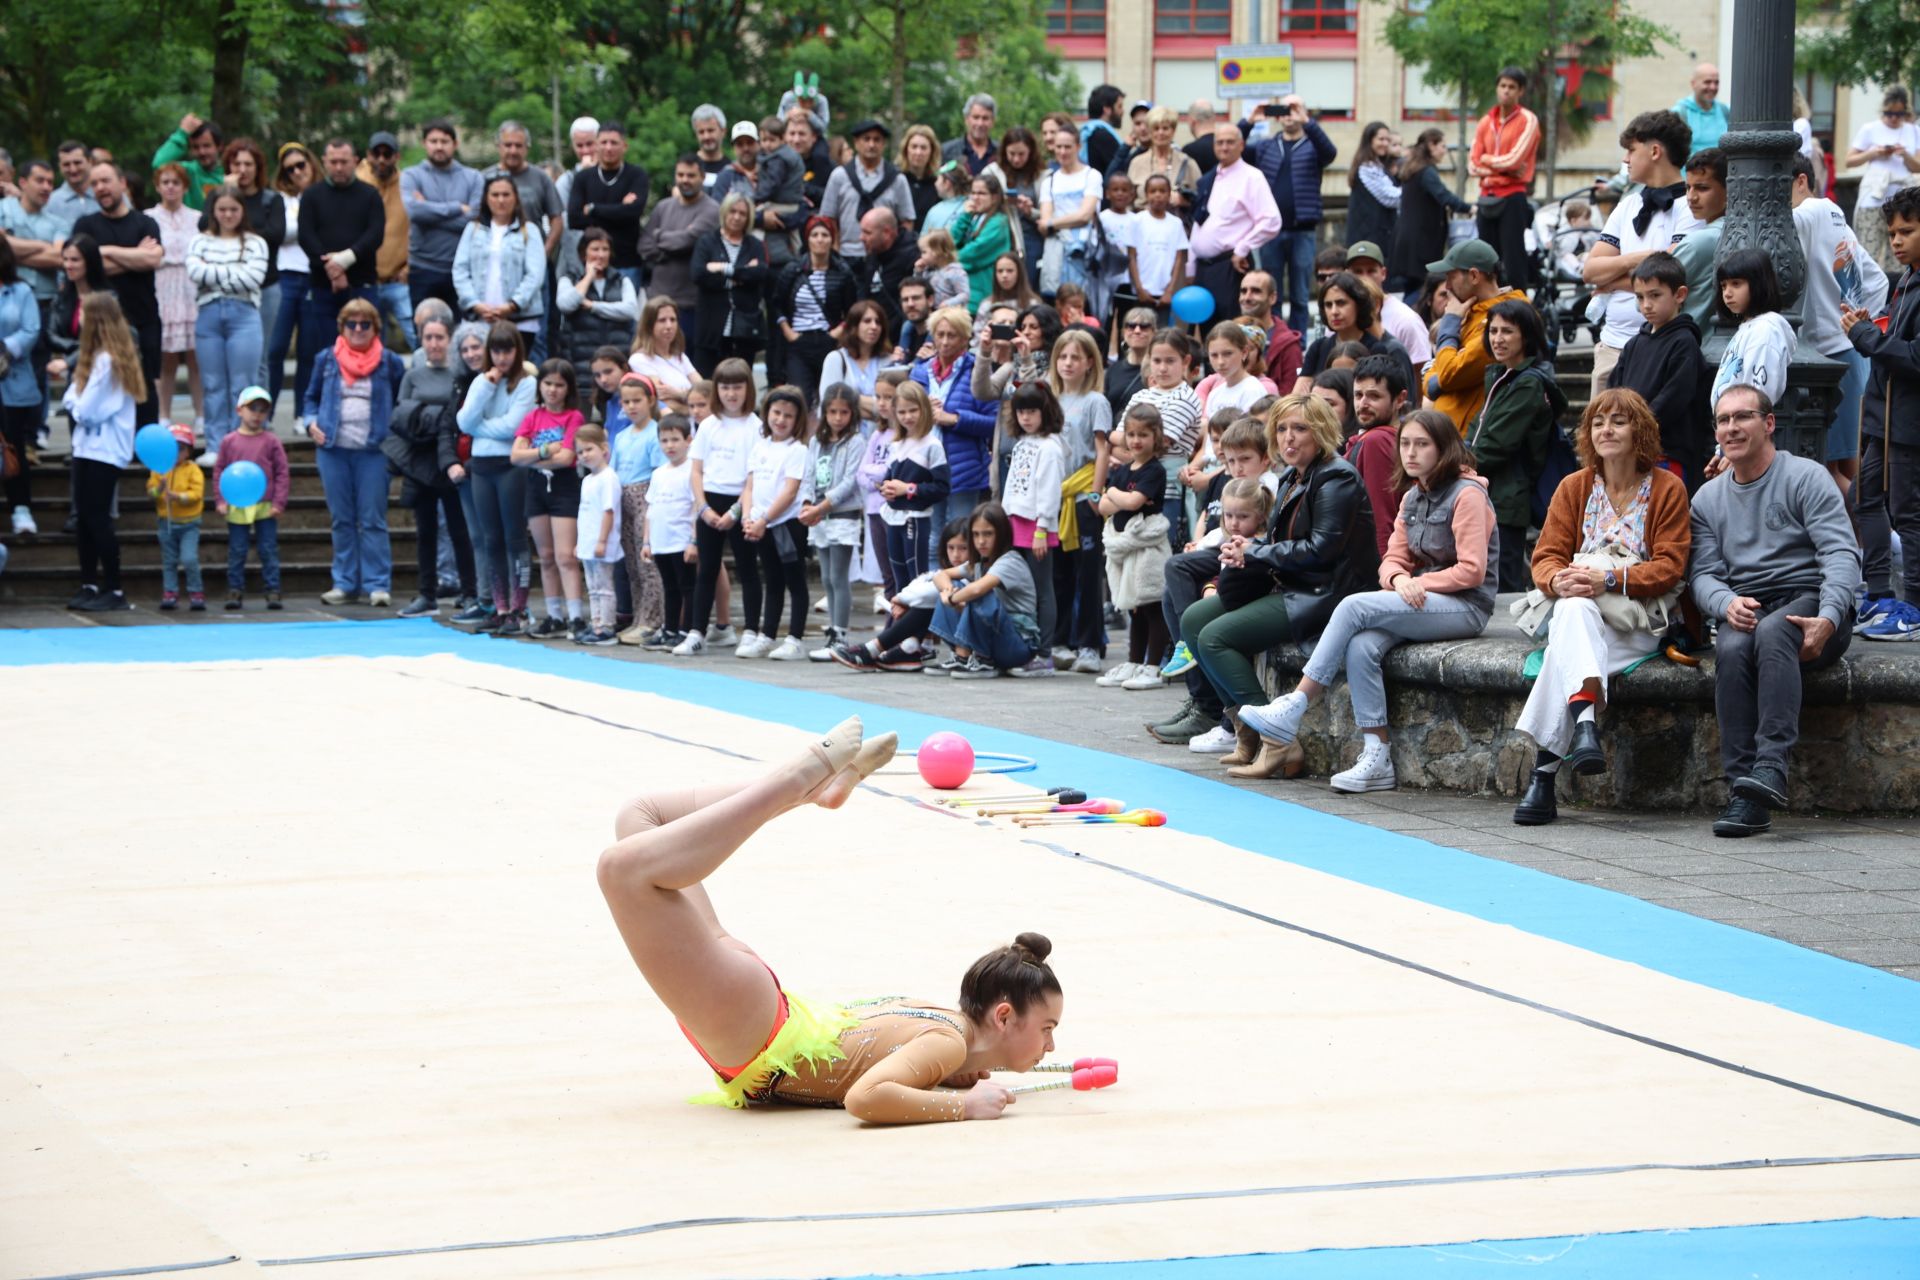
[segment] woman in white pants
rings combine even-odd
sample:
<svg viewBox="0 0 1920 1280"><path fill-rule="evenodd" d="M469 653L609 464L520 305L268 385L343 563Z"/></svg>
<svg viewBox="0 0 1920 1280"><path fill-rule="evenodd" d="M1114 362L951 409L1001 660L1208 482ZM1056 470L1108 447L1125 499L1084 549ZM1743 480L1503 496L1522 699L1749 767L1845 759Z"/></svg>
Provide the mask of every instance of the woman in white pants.
<svg viewBox="0 0 1920 1280"><path fill-rule="evenodd" d="M1333 790L1352 793L1394 788L1396 779L1389 752L1388 712L1382 665L1389 651L1403 642L1468 638L1480 634L1489 622L1497 588L1498 532L1486 480L1472 470L1472 458L1451 419L1435 410L1411 413L1398 427L1396 488L1407 486L1378 575L1382 590L1354 594L1341 601L1314 648L1296 690L1263 707L1241 707L1239 721L1267 742L1283 745L1293 742L1307 709L1344 670L1363 745L1357 764L1330 779Z"/></svg>
<svg viewBox="0 0 1920 1280"><path fill-rule="evenodd" d="M1604 392L1585 410L1574 444L1584 466L1561 482L1553 497L1531 562L1537 590L1553 602L1543 665L1516 726L1540 747L1535 768L1513 819L1517 825L1542 825L1556 818L1555 780L1563 760L1583 775L1603 772L1607 767L1596 724L1609 678L1654 653L1666 628L1666 606L1682 584L1691 546L1690 509L1683 481L1663 466L1659 426L1645 400L1633 390L1616 389Z"/></svg>

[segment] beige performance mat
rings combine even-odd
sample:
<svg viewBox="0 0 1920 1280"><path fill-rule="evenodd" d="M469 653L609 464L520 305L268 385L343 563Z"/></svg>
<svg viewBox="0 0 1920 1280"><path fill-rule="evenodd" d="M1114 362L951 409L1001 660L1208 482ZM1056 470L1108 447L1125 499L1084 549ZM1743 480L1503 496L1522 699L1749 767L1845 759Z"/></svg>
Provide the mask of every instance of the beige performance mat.
<svg viewBox="0 0 1920 1280"><path fill-rule="evenodd" d="M10 669L4 704L8 739L33 746L0 775L0 902L0 1277L66 1276L239 1259L203 1273L347 1277L829 1276L1920 1214L1920 1160L1920 1088L1920 1051L1167 827L1024 831L935 812L910 770L880 776L841 812L797 811L761 832L708 883L720 916L798 991L826 999L907 993L950 1001L970 960L1026 928L1050 934L1066 995L1059 1056L1108 1055L1124 1064L1116 1089L1025 1097L998 1123L867 1130L841 1113L689 1107L704 1069L628 961L593 881L617 803L639 789L735 775L798 749L812 731L589 683L448 657Z"/></svg>

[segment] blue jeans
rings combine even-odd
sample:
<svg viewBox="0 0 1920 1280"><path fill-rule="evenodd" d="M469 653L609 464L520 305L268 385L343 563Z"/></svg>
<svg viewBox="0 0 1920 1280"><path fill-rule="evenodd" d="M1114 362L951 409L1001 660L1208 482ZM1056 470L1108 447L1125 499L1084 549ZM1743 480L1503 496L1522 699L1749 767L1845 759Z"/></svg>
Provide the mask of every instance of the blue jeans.
<svg viewBox="0 0 1920 1280"><path fill-rule="evenodd" d="M379 448L347 449L324 447L314 450L331 518L333 588L352 595L391 590L391 549L386 515L389 483L386 459Z"/></svg>
<svg viewBox="0 0 1920 1280"><path fill-rule="evenodd" d="M268 349L268 339L275 332L282 303L282 293L277 280L273 285L263 287L259 309L262 336L261 355L257 370L251 381L253 385L271 388Z"/></svg>
<svg viewBox="0 0 1920 1280"><path fill-rule="evenodd" d="M480 509L476 499L476 486L470 473L469 478L459 483L457 491L470 536L476 569L476 597L481 604L492 607L494 594L480 527ZM470 461L467 468L472 472L472 465Z"/></svg>
<svg viewBox="0 0 1920 1280"><path fill-rule="evenodd" d="M951 520L967 516L979 505L992 499L991 491L987 489L951 491L947 497L931 508L931 537L937 539L940 533Z"/></svg>
<svg viewBox="0 0 1920 1280"><path fill-rule="evenodd" d="M384 326L388 323L395 324L409 351L419 348L418 337L412 321L413 304L408 283L395 281L378 284L373 295Z"/></svg>
<svg viewBox="0 0 1920 1280"><path fill-rule="evenodd" d="M1262 249L1263 262L1275 282L1280 294L1288 303L1288 323L1298 332L1306 332L1309 327L1308 316L1309 301L1313 291L1317 233L1314 228L1285 231Z"/></svg>
<svg viewBox="0 0 1920 1280"><path fill-rule="evenodd" d="M200 308L195 326L195 337L205 396L205 430L209 448L217 451L222 439L235 427L237 416L236 397L256 377L261 360L262 344L261 315L257 307L233 298L220 298Z"/></svg>
<svg viewBox="0 0 1920 1280"><path fill-rule="evenodd" d="M1858 457L1860 441L1859 425L1862 399L1870 380L1871 363L1868 358L1850 348L1832 358L1847 366L1840 383L1841 398L1826 440L1824 461L1829 462Z"/></svg>
<svg viewBox="0 0 1920 1280"><path fill-rule="evenodd" d="M1423 608L1416 610L1393 591L1372 591L1349 596L1341 601L1316 643L1302 674L1326 687L1345 670L1356 725L1363 730L1388 727L1388 705L1381 665L1391 649L1404 642L1470 638L1479 635L1487 625L1488 617L1458 595L1428 592Z"/></svg>
<svg viewBox="0 0 1920 1280"><path fill-rule="evenodd" d="M997 591L957 608L945 603L936 604L930 630L956 647L967 649L999 669L1021 667L1033 657L1033 649L1016 629Z"/></svg>
<svg viewBox="0 0 1920 1280"><path fill-rule="evenodd" d="M157 530L162 553L162 592L177 593L179 572L184 570L187 592L200 593L203 587L198 552L201 528L200 520L170 520L163 518L158 521Z"/></svg>
<svg viewBox="0 0 1920 1280"><path fill-rule="evenodd" d="M281 580L277 536L277 518L269 517L251 523L228 523L227 585L231 591L242 592L245 588L245 569L250 543L258 550L262 583L266 591L276 593L280 590Z"/></svg>
<svg viewBox="0 0 1920 1280"><path fill-rule="evenodd" d="M309 285L299 321L299 363L297 371L295 417L304 415L304 398L313 365L319 353L331 348L339 334L338 316L341 309L352 299L376 301L372 286L351 286L337 291L327 287L316 287L309 278Z"/></svg>
<svg viewBox="0 0 1920 1280"><path fill-rule="evenodd" d="M930 569L931 544L937 532L935 519L910 517L901 525L886 523L886 553L896 580L902 587Z"/></svg>
<svg viewBox="0 0 1920 1280"><path fill-rule="evenodd" d="M284 381L286 358L292 347L294 333L303 318L310 281L304 273L288 273L281 276L277 286L279 299L275 308L265 355L266 376L261 385L266 386L277 404ZM294 388L295 414L298 415L311 365L312 354L303 341L296 354L297 362Z"/></svg>

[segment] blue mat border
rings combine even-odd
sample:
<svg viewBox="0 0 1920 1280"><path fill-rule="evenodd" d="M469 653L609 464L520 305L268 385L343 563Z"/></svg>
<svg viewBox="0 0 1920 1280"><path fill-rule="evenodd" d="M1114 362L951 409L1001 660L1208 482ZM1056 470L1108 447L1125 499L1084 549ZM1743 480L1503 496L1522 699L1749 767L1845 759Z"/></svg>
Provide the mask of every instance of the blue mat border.
<svg viewBox="0 0 1920 1280"><path fill-rule="evenodd" d="M1555 1280L1578 1280L1585 1277L1680 1278L1691 1280L1909 1280L1920 1277L1920 1219L1859 1218L1816 1222L1482 1241L1458 1244L1404 1246L1111 1263L1040 1264L1004 1269L913 1273L913 1280L1394 1280L1432 1273L1458 1280L1505 1280L1519 1270L1550 1270ZM854 1280L884 1280L877 1272Z"/></svg>
<svg viewBox="0 0 1920 1280"><path fill-rule="evenodd" d="M0 668L58 663L198 662L348 657L414 657L441 654L688 701L749 717L822 727L857 711L871 732L894 730L908 744L940 729L961 729L977 749L1031 756L1040 768L1014 778L1044 786L1097 781L1100 790L1167 811L1173 826L1433 905L1501 924L1910 1047L1920 1048L1920 984L1876 969L1624 895L1310 810L1277 798L1148 763L1024 734L827 694L729 677L716 660L680 665L612 661L575 650L471 636L421 619L210 626L118 626L0 631Z"/></svg>

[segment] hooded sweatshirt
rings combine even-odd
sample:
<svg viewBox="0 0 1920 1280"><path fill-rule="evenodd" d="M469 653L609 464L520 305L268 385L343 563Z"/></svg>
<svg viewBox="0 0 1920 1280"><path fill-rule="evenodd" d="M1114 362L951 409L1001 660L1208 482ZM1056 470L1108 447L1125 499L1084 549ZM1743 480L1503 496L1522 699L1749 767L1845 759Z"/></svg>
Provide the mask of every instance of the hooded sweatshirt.
<svg viewBox="0 0 1920 1280"><path fill-rule="evenodd" d="M1681 314L1657 331L1646 325L1627 343L1608 381L1608 388L1634 390L1646 399L1660 428L1663 454L1684 466L1690 493L1700 483L1701 470L1711 450L1713 438L1711 402L1707 393L1712 377L1701 351L1702 332L1691 316Z"/></svg>
<svg viewBox="0 0 1920 1280"><path fill-rule="evenodd" d="M1466 439L1478 471L1487 481L1499 525L1525 527L1530 521L1533 484L1543 469L1550 439L1569 403L1556 382L1552 364L1543 358L1517 371L1495 364L1487 370L1483 411Z"/></svg>

